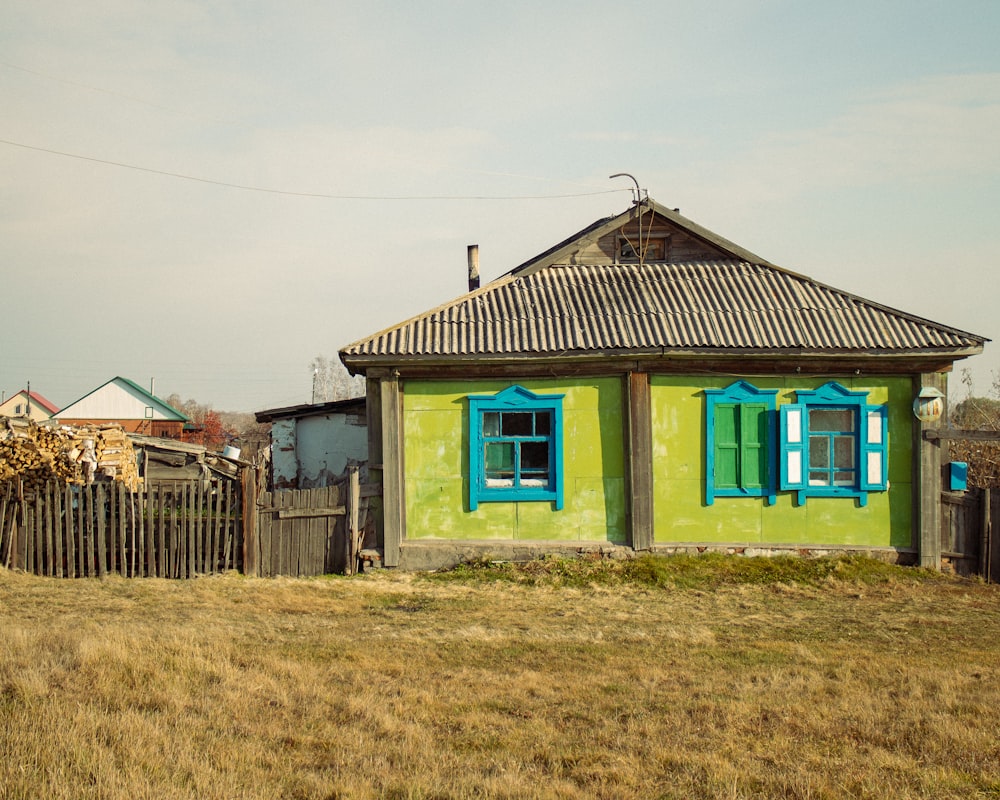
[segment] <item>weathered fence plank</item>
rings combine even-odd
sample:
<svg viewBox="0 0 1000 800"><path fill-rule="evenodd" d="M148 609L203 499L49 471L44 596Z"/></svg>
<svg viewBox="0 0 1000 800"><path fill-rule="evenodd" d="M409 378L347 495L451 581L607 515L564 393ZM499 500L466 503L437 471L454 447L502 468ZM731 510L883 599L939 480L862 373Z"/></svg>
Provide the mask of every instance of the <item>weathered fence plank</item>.
<svg viewBox="0 0 1000 800"><path fill-rule="evenodd" d="M70 486L64 486L60 492L62 497L63 513L65 528L65 547L66 577L72 578L77 576L76 565L75 532L72 496L72 490Z"/></svg>
<svg viewBox="0 0 1000 800"><path fill-rule="evenodd" d="M7 512L9 500L6 491L0 494L0 563L9 568L10 542L9 524L7 517Z"/></svg>

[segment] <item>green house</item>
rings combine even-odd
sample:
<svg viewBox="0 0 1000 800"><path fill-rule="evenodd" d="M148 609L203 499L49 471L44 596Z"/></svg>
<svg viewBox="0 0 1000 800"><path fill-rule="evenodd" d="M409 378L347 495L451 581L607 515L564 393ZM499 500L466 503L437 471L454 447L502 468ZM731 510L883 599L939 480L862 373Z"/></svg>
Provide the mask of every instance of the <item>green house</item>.
<svg viewBox="0 0 1000 800"><path fill-rule="evenodd" d="M755 553L858 550L905 563L940 564L940 455L921 430L936 423L916 418L915 403L923 394L940 409L954 361L980 353L987 339L872 302L783 269L649 199L602 219L480 289L341 349L340 357L351 373L366 375L370 468L381 472L382 508L377 535L385 565L428 569L471 557L522 558L549 552L721 551Z"/></svg>

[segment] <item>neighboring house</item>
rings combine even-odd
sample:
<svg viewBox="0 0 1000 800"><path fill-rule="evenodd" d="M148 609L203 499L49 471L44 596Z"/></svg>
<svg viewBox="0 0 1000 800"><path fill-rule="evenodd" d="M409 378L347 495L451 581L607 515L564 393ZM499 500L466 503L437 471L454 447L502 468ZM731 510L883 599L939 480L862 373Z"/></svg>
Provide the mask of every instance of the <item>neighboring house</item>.
<svg viewBox="0 0 1000 800"><path fill-rule="evenodd" d="M364 397L318 404L306 404L257 412L255 416L258 423L270 423L272 478L273 489L296 489L317 488L331 485L336 477L342 474L349 463L360 462L367 460L368 438Z"/></svg>
<svg viewBox="0 0 1000 800"><path fill-rule="evenodd" d="M49 419L60 409L36 391L21 390L0 403L0 416L23 418L28 418L34 421L39 422Z"/></svg>
<svg viewBox="0 0 1000 800"><path fill-rule="evenodd" d="M122 426L126 431L156 437L179 439L190 421L184 414L132 381L121 377L115 377L62 409L53 418L62 424L81 425L116 423Z"/></svg>
<svg viewBox="0 0 1000 800"><path fill-rule="evenodd" d="M482 288L340 350L348 370L368 376L369 465L382 470L384 512L379 537L386 565L426 569L476 555L509 558L566 550L702 551L757 552L859 550L897 561L940 565L940 455L935 442L925 440L912 408L919 393L946 392L946 375L956 360L980 353L986 339L860 298L777 266L649 199L597 222Z"/></svg>

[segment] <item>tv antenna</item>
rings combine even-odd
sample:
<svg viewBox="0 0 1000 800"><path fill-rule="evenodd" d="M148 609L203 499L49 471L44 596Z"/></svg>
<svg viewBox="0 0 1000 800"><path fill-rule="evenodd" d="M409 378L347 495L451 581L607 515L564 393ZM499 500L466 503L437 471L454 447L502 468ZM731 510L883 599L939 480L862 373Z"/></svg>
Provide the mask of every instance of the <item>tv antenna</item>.
<svg viewBox="0 0 1000 800"><path fill-rule="evenodd" d="M633 204L637 205L641 202L643 190L641 190L637 179L631 174L622 172L624 173L616 173L608 177L612 179L620 177L626 177L632 180L635 185L633 192ZM646 194L648 199L648 191Z"/></svg>
<svg viewBox="0 0 1000 800"><path fill-rule="evenodd" d="M638 181L632 174L626 173L616 173L609 176L609 180L620 177L626 177L632 180L635 185L633 192L633 205L639 207L642 202L642 193ZM636 249L640 266L642 266L644 259L645 251L642 244L642 218L643 212L641 206L638 211L637 222L638 241ZM648 201L648 192L646 192L646 198Z"/></svg>

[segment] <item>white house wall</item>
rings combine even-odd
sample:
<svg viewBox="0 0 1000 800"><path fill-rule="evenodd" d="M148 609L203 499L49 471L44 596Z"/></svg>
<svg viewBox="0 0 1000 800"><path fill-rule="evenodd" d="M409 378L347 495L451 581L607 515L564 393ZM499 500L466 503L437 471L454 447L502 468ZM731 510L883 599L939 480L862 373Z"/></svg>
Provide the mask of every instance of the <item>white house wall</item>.
<svg viewBox="0 0 1000 800"><path fill-rule="evenodd" d="M89 419L129 419L176 420L177 416L165 414L162 408L156 405L150 405L149 398L138 396L128 387L113 383L109 383L59 412L56 418Z"/></svg>
<svg viewBox="0 0 1000 800"><path fill-rule="evenodd" d="M297 487L298 463L296 452L296 419L277 419L272 422L271 427L272 457L272 465L274 485L276 489Z"/></svg>
<svg viewBox="0 0 1000 800"><path fill-rule="evenodd" d="M25 392L19 392L0 405L0 416L19 417L24 417L27 409L28 400ZM30 418L34 421L43 421L48 419L52 416L49 411L42 406L37 401L32 400L30 406Z"/></svg>

